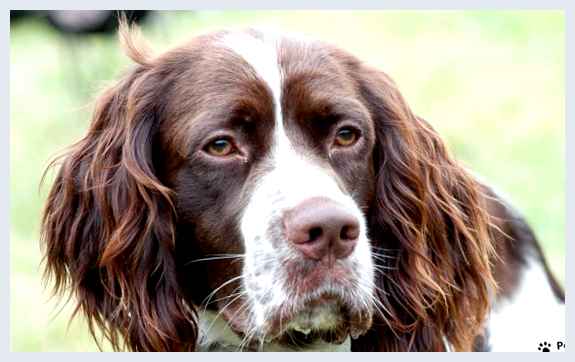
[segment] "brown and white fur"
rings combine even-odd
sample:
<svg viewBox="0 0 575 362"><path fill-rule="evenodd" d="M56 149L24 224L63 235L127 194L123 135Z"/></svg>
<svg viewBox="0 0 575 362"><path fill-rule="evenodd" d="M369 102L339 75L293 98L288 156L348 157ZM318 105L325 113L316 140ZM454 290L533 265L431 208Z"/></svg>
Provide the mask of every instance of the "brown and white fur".
<svg viewBox="0 0 575 362"><path fill-rule="evenodd" d="M451 158L440 137L427 122L413 114L390 78L344 51L324 43L249 30L206 34L157 56L150 55L124 26L122 36L127 53L137 65L99 98L88 133L64 157L44 212L42 232L47 278L52 278L57 292L72 292L92 331L100 328L115 348L145 351L245 350L405 351L484 350L533 350L540 338L563 335L564 293L551 274L531 229L513 207Z"/></svg>

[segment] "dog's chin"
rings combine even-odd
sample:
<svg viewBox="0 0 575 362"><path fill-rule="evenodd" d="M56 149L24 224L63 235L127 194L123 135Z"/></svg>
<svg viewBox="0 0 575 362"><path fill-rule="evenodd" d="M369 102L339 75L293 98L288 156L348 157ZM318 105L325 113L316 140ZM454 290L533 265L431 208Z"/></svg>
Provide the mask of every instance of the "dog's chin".
<svg viewBox="0 0 575 362"><path fill-rule="evenodd" d="M372 325L373 310L350 305L341 298L327 293L317 298L301 303L287 302L276 310L264 326L255 331L250 331L246 317L235 314L235 318L230 318L230 313L223 313L224 318L233 330L242 337L251 335L254 343L272 343L294 348L300 348L318 343L341 344L345 342L348 337L355 339L366 333Z"/></svg>
<svg viewBox="0 0 575 362"><path fill-rule="evenodd" d="M317 343L321 341L332 344L341 344L349 337L356 339L367 332L372 323L372 311L359 309L344 302L340 298L330 295L325 295L304 304L301 308L296 308L293 313L280 312L277 318L272 321L272 328L270 333L278 343L299 346Z"/></svg>

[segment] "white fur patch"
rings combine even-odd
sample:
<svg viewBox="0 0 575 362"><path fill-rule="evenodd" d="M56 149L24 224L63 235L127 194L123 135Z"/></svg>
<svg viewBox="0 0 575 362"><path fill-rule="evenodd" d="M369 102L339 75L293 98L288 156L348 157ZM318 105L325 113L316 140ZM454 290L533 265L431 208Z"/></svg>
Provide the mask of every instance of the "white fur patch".
<svg viewBox="0 0 575 362"><path fill-rule="evenodd" d="M284 268L285 262L302 258L284 237L281 226L284 213L307 199L315 197L326 197L343 205L359 220L360 234L357 246L345 262L351 266L353 271L351 276L357 283L355 290L331 290L337 287L327 285L315 292L332 291L340 295L347 295L350 300L361 305L367 305L373 292L373 265L364 216L352 197L341 188L334 173L296 150L286 133L282 116L281 101L282 71L279 64L277 50L278 42L276 38L258 39L247 33L232 33L223 37L222 44L242 57L253 69L257 77L265 82L271 90L275 108L275 125L271 156L267 160L263 171L240 220L240 228L244 240L245 252L243 276L243 287L247 294L252 319L251 324L257 328L263 328L271 316L280 306L291 302L294 296L289 294L293 287L289 285ZM313 320L316 328L332 323L328 315L323 314ZM296 320L294 327L299 327Z"/></svg>
<svg viewBox="0 0 575 362"><path fill-rule="evenodd" d="M565 342L565 306L559 302L553 293L545 272L541 264L532 260L523 271L519 288L510 300L501 300L494 307L489 320L489 342L492 351L515 351L519 352L538 351L539 343L546 342L552 344L552 351L557 351L556 344L560 341Z"/></svg>
<svg viewBox="0 0 575 362"><path fill-rule="evenodd" d="M233 51L244 59L253 69L258 77L267 84L270 89L271 89L276 109L276 120L281 120L281 102L280 104L282 76L280 67L278 63L277 45L277 39L268 36L262 40L254 37L247 33L237 32L233 32L226 35L222 40L222 45Z"/></svg>
<svg viewBox="0 0 575 362"><path fill-rule="evenodd" d="M286 134L280 122L276 122L273 156L269 159L271 171L261 176L242 217L241 228L245 243L246 251L244 270L245 277L253 283L253 287L266 291L270 296L265 304L256 299L252 300L253 311L256 315L256 324L263 325L271 312L290 299L290 287L282 267L286 260L301 258L290 246L281 233L281 227L270 231L270 225L281 225L281 220L285 212L310 198L317 197L325 197L337 202L347 208L359 221L360 229L360 236L356 247L349 258L354 266L354 277L358 282L358 302L367 303L366 298L372 293L373 271L370 246L367 237L367 229L364 216L353 199L342 190L336 180L336 176L296 151ZM341 295L349 291L335 291ZM269 262L266 268L265 261ZM249 293L250 284L247 288Z"/></svg>

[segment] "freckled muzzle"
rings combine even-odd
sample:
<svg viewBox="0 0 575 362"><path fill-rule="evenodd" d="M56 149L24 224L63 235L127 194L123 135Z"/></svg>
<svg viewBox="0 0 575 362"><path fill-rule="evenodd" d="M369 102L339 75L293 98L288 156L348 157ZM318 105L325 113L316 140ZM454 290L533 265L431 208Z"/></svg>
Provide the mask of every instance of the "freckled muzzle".
<svg viewBox="0 0 575 362"><path fill-rule="evenodd" d="M280 128L277 134L274 151L269 160L270 167L260 174L242 215L241 228L245 249L242 284L245 291L250 316L249 329L261 339L279 341L290 340L295 336L309 341L321 339L333 343L341 343L348 336L356 337L364 333L371 325L373 306L373 285L374 271L365 218L359 206L330 167L318 162L295 149Z"/></svg>
<svg viewBox="0 0 575 362"><path fill-rule="evenodd" d="M299 203L273 219L273 230L281 228L281 232L269 233L276 240L266 243L264 238L258 238L260 249L246 259L246 278L244 285L251 300L252 323L256 325L258 338L283 344L304 344L319 341L335 344L342 344L348 336L356 338L363 334L371 327L373 311L373 270L370 250L361 213L355 212L351 203L344 204L327 197L311 197Z"/></svg>

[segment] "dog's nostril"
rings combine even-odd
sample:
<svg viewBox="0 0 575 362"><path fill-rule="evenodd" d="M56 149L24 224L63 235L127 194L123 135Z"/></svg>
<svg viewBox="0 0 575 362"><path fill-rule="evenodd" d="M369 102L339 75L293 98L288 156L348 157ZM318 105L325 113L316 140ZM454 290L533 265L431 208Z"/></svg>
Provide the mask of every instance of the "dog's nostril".
<svg viewBox="0 0 575 362"><path fill-rule="evenodd" d="M314 227L309 230L309 242L312 242L317 240L322 236L323 232L322 228L320 227Z"/></svg>
<svg viewBox="0 0 575 362"><path fill-rule="evenodd" d="M309 199L296 206L284 216L283 223L287 240L307 258L315 260L326 260L333 265L334 260L345 258L352 253L359 238L360 233L359 220L346 207L332 200L318 197Z"/></svg>
<svg viewBox="0 0 575 362"><path fill-rule="evenodd" d="M340 235L340 239L344 241L352 241L358 238L359 236L359 230L357 226L353 225L345 225L341 230Z"/></svg>

